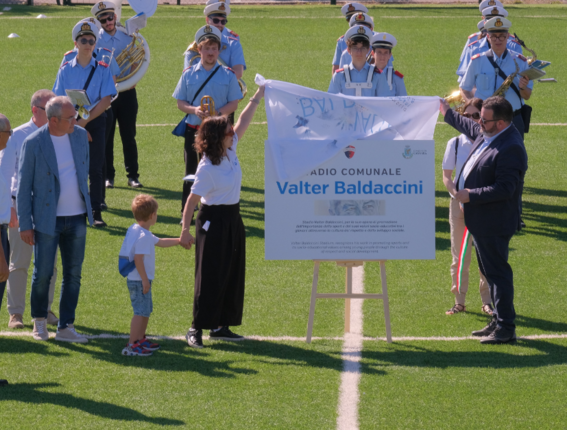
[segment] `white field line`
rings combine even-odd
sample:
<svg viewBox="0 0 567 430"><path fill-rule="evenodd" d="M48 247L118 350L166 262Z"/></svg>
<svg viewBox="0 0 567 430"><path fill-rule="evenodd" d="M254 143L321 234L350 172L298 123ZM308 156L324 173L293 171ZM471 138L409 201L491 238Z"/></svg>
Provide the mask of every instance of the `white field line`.
<svg viewBox="0 0 567 430"><path fill-rule="evenodd" d="M426 341L452 341L479 340L479 338L472 336L454 337L432 336L427 337L405 336L391 338L395 342ZM264 341L271 342L305 342L306 337L282 336L266 336L250 335L245 337L246 340ZM531 340L567 339L567 333L563 334L547 334L537 335L519 336L518 339ZM32 337L32 331L9 330L11 331L0 331L0 337ZM101 333L103 334L85 336L90 339L129 339L129 334L117 334L119 335ZM151 335L147 338L158 340L185 340L185 335L168 336L158 335ZM344 336L338 336L334 337L312 337L312 340L333 341L344 341ZM386 342L386 338L365 336L361 338L364 342L373 341ZM55 331L51 331L49 337L55 337ZM204 340L209 337L203 336ZM351 303L355 303L354 298Z"/></svg>
<svg viewBox="0 0 567 430"><path fill-rule="evenodd" d="M479 15L461 16L449 15L451 16L421 16L417 15L413 16L407 15L409 16L380 16L379 19L449 19L474 18L478 19ZM314 16L310 17L302 16L281 16L277 17L271 16L253 16L248 15L239 17L235 16L230 18L231 20L240 19L259 19L263 20L272 19L276 20L283 19L297 20L301 19L306 20L321 20L321 16ZM193 15L177 15L175 16L152 16L152 19L203 19L203 15L191 16ZM532 16L522 16L518 18L538 19L559 18L567 18L567 16L556 15L552 16L534 15ZM68 16L48 15L46 19L81 19L86 16ZM37 19L36 16L16 16L12 17L5 14L0 16L0 20L5 19ZM331 17L326 17L323 19L337 19L344 20L344 16L335 16Z"/></svg>
<svg viewBox="0 0 567 430"><path fill-rule="evenodd" d="M567 123L532 123L529 125L534 126L567 126ZM153 127L176 126L179 124L137 124L137 127ZM254 125L265 125L268 123L266 122L252 122L249 124ZM437 125L444 125L447 123L443 122L437 122Z"/></svg>
<svg viewBox="0 0 567 430"><path fill-rule="evenodd" d="M362 332L363 324L363 317L362 306L363 300L359 299L351 299L351 306L350 333L345 333L342 351L343 367L339 392L337 424L337 430L358 430L359 426L358 414L359 392L358 388L361 376L361 368L360 361L362 356L363 338ZM353 293L364 293L364 271L363 266L353 268Z"/></svg>

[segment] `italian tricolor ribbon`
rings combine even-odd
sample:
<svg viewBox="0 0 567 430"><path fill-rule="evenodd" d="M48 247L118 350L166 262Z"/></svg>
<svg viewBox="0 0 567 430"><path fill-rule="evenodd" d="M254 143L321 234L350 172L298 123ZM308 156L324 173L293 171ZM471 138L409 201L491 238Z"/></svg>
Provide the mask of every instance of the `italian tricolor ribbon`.
<svg viewBox="0 0 567 430"><path fill-rule="evenodd" d="M457 279L457 288L460 295L461 293L461 287L462 273L466 254L468 249L468 245L470 236L470 233L466 227L465 227L461 244L459 257Z"/></svg>

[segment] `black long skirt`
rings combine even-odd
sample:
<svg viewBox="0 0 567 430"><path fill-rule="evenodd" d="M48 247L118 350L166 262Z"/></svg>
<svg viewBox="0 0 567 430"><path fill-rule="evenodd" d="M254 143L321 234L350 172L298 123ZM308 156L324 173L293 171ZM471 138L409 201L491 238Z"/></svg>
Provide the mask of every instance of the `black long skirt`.
<svg viewBox="0 0 567 430"><path fill-rule="evenodd" d="M195 259L195 283L192 327L198 329L212 329L222 326L235 326L240 325L242 321L245 285L245 229L240 215L239 204L232 205L202 205L195 222L196 232ZM203 229L207 221L209 222L208 230Z"/></svg>

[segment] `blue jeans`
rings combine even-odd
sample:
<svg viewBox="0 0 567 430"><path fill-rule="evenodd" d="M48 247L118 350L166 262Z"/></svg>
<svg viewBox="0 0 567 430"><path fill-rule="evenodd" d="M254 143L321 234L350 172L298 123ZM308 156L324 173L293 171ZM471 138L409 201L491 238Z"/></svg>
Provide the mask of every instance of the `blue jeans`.
<svg viewBox="0 0 567 430"><path fill-rule="evenodd" d="M48 313L48 297L50 280L53 274L53 262L55 258L57 247L59 245L62 262L63 271L61 293L59 309L60 313L58 329L63 329L74 323L75 313L79 295L82 266L84 258L86 239L86 218L85 214L73 216L56 217L55 235L50 235L35 231L34 264L30 304L32 318L46 318Z"/></svg>

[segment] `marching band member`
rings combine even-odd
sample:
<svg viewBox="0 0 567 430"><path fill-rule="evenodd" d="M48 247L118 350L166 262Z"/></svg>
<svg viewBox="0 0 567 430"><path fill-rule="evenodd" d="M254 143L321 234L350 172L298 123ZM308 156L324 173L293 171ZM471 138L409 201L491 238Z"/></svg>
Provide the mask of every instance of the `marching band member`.
<svg viewBox="0 0 567 430"><path fill-rule="evenodd" d="M136 136L136 124L138 109L137 93L135 87L120 93L119 97L113 101L111 106L112 116L107 123L106 145L105 162L106 160L105 188L114 188L115 171L114 164L114 140L116 125L116 121L118 121L123 150L128 185L133 188L141 188L143 184L139 183L139 169ZM117 28L116 4L108 0L97 2L92 8L91 12L101 26L97 39L97 48L103 48L114 53L113 57L117 57L131 42L133 38Z"/></svg>
<svg viewBox="0 0 567 430"><path fill-rule="evenodd" d="M372 31L367 26L359 25L349 29L345 35L347 45L347 49L352 57L352 62L343 69L338 69L333 75L328 90L329 93L337 94L340 93L351 96L362 96L369 97L376 96L379 76L373 65L370 65L366 60L370 47L370 41L373 35Z"/></svg>
<svg viewBox="0 0 567 430"><path fill-rule="evenodd" d="M201 109L200 104L201 98L206 95L213 97L215 105L216 114L228 116L237 109L238 101L243 98L235 73L229 68L219 65L217 61L221 47L222 33L217 27L207 24L196 32L195 39L201 58L198 63L184 70L175 90L173 96L177 101L177 108L187 114L186 121L185 148L185 175L195 174L198 163L198 157L193 146L196 133L203 119L209 116L209 112ZM191 190L192 184L184 181L182 203L182 212Z"/></svg>
<svg viewBox="0 0 567 430"><path fill-rule="evenodd" d="M372 30L374 35L374 22L372 17L365 13L360 12L352 15L349 24L351 28L356 25L363 25L367 27ZM346 48L341 55L339 64L340 68L345 68L343 67L351 63L352 59L351 55Z"/></svg>
<svg viewBox="0 0 567 430"><path fill-rule="evenodd" d="M336 70L340 68L340 61L342 54L347 48L345 35L338 38L333 59L332 66L332 71L334 74ZM344 5L341 9L342 14L345 16L346 20L350 23L350 20L355 13L360 12L364 13L368 13L367 7L359 3L353 2L355 3L349 3Z"/></svg>
<svg viewBox="0 0 567 430"><path fill-rule="evenodd" d="M204 10L204 14L206 17L206 24L216 27L222 34L220 51L219 56L234 72L237 78L241 79L246 66L242 46L238 34L226 28L227 18L230 13L230 9L229 2L224 0L209 0ZM190 66L190 61L197 53L188 49L185 54L185 69Z"/></svg>
<svg viewBox="0 0 567 430"><path fill-rule="evenodd" d="M101 61L96 61L93 57L98 32L98 28L92 23L82 21L75 25L72 32L73 39L78 52L77 57L65 64L59 69L52 91L59 96L66 95L66 90L84 90L89 98L91 105L83 107L89 111L88 119L80 118L76 123L88 131L92 139L90 143L90 163L89 167L90 189L90 195L95 227L103 227L107 224L102 220L101 211L101 204L103 200L103 189L104 185L103 174L104 154L105 150L106 110L116 92L115 86L108 65Z"/></svg>
<svg viewBox="0 0 567 430"><path fill-rule="evenodd" d="M460 83L472 57L477 54L488 51L490 48L490 43L486 37L482 37L474 42L470 43L467 47L462 56L461 61L456 73L459 76L458 81ZM508 12L502 7L495 6L487 8L482 12L485 17L485 22L495 17L501 17L505 18L508 16ZM522 48L516 41L514 36L510 35L509 34L507 42L507 48L512 51L519 53L522 53Z"/></svg>
<svg viewBox="0 0 567 430"><path fill-rule="evenodd" d="M374 64L379 77L376 96L381 97L407 96L403 75L399 72L394 70L391 63L392 55L392 50L397 44L396 38L390 34L381 32L374 35L371 40L374 59Z"/></svg>
<svg viewBox="0 0 567 430"><path fill-rule="evenodd" d="M473 98L473 92L475 88L474 97L484 100L492 96L508 76L516 72L516 63L520 73L529 67L526 58L521 54L511 51L507 47L508 31L512 24L507 18L495 17L485 23L485 27L488 32L487 38L492 48L485 52L473 56L460 84L461 92L466 101ZM513 123L523 137L524 131L524 122L521 115L521 110L524 100L528 100L532 94L533 82L526 77L522 77L518 73L514 78L512 84L503 96L511 103L514 110Z"/></svg>

